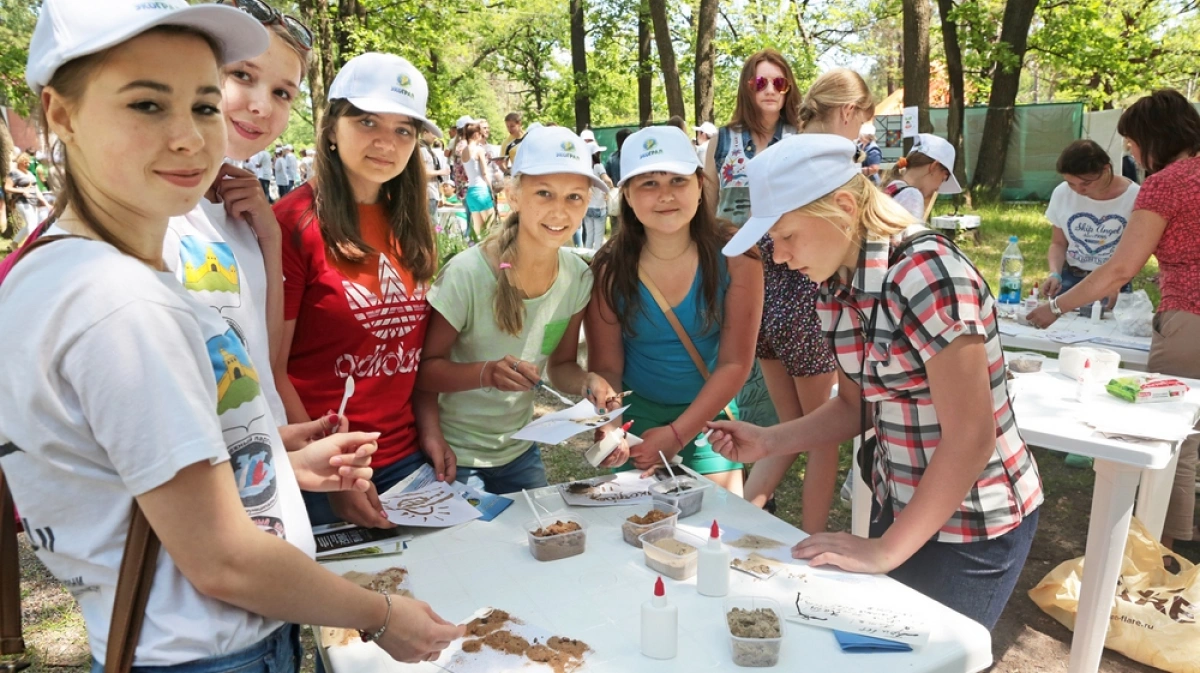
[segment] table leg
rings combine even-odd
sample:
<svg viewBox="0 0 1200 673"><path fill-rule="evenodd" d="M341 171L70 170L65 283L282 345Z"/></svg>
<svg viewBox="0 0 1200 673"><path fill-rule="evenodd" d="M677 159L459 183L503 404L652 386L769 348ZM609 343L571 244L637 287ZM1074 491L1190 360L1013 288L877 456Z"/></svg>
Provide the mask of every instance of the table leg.
<svg viewBox="0 0 1200 673"><path fill-rule="evenodd" d="M853 496L851 510L852 514L851 531L854 535L865 538L869 537L870 518L872 501L874 496L861 477L856 458L850 462L852 468L850 476ZM857 456L860 444L859 439L855 438L854 443L853 456Z"/></svg>
<svg viewBox="0 0 1200 673"><path fill-rule="evenodd" d="M1097 458L1094 467L1096 474L1085 555L1085 566L1081 584L1078 611L1071 646L1068 673L1094 673L1098 671L1115 594L1116 582L1122 565L1123 553L1140 472L1136 468Z"/></svg>
<svg viewBox="0 0 1200 673"><path fill-rule="evenodd" d="M1142 470L1135 511L1136 515L1146 528L1151 537L1155 539L1161 538L1174 481L1176 469L1179 458L1179 443L1174 443L1172 460L1164 468L1155 470L1148 469Z"/></svg>

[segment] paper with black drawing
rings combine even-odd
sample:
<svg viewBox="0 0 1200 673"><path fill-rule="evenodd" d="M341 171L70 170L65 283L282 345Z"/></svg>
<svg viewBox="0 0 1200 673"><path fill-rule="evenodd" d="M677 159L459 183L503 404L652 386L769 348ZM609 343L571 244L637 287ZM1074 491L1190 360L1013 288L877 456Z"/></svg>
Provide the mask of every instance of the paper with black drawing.
<svg viewBox="0 0 1200 673"><path fill-rule="evenodd" d="M526 440L550 445L561 444L577 434L594 430L609 423L613 419L618 417L630 407L626 406L603 414L597 414L597 410L591 402L585 399L572 407L539 417L511 436L513 439Z"/></svg>
<svg viewBox="0 0 1200 673"><path fill-rule="evenodd" d="M444 482L434 482L419 489L406 492L397 492L389 491L380 496L380 501L388 520L398 525L422 527L448 527L460 524L480 517L481 513L464 498Z"/></svg>
<svg viewBox="0 0 1200 673"><path fill-rule="evenodd" d="M908 644L915 648L923 645L929 640L931 617L923 612L921 605L902 595L885 598L879 594L881 590L904 591L900 586L883 588L876 584L867 585L857 582L829 578L814 569L807 569L797 573L779 573L772 581L772 592L783 604L787 621L815 627L849 632ZM786 587L787 593L774 593ZM884 606L907 606L902 609Z"/></svg>

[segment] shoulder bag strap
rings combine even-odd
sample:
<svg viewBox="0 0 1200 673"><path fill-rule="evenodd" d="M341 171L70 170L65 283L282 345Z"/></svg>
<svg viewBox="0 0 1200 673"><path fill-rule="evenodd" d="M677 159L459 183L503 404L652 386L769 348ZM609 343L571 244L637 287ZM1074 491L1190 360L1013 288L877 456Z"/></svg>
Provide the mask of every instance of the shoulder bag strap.
<svg viewBox="0 0 1200 673"><path fill-rule="evenodd" d="M639 264L638 273L639 279L646 287L675 332L678 338L693 361L697 369L706 381L710 378L711 374L707 366L690 337L674 313L672 308L654 283ZM723 410L729 419L734 421L735 417L727 404Z"/></svg>
<svg viewBox="0 0 1200 673"><path fill-rule="evenodd" d="M22 637L22 621L20 589L20 572L18 551L17 530L14 504L2 471L0 471L0 655L11 655L20 654L25 651L25 644Z"/></svg>

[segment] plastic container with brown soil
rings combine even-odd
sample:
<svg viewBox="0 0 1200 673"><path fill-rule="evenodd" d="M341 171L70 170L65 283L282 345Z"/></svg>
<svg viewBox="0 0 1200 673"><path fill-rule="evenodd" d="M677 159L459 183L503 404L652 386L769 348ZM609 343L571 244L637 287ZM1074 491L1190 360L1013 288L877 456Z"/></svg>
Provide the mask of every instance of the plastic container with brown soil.
<svg viewBox="0 0 1200 673"><path fill-rule="evenodd" d="M553 561L581 554L585 551L586 541L586 523L574 516L567 514L554 516L552 524L548 518L544 520L547 524L544 530L536 520L526 523L528 543L531 554L537 561Z"/></svg>
<svg viewBox="0 0 1200 673"><path fill-rule="evenodd" d="M775 666L779 660L783 638L783 615L779 602L769 598L752 596L731 596L725 600L724 606L727 626L730 634L733 660L736 665L746 667L766 667Z"/></svg>
<svg viewBox="0 0 1200 673"><path fill-rule="evenodd" d="M632 515L622 523L622 533L624 542L638 548L642 548L640 536L652 529L663 527L673 528L676 524L680 509L667 503L656 502L651 510L643 515Z"/></svg>
<svg viewBox="0 0 1200 673"><path fill-rule="evenodd" d="M698 480L689 476L676 476L652 485L650 489L653 501L667 503L680 509L679 519L696 514L701 510L705 491L710 487L710 482Z"/></svg>

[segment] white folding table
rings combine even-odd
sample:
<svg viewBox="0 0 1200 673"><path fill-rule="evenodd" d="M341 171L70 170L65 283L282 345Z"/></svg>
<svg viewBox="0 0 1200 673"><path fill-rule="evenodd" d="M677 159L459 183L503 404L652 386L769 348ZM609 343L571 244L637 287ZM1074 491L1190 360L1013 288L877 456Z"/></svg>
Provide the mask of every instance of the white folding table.
<svg viewBox="0 0 1200 673"><path fill-rule="evenodd" d="M456 528L419 534L402 555L330 563L326 566L339 574L352 570L370 572L400 564L409 569L414 596L429 603L442 617L461 623L482 607L496 607L564 636L581 639L593 648L584 671L629 673L671 671L734 670L723 612L723 599L699 596L694 578L684 581L665 580L669 600L679 608L679 654L674 660L660 661L643 657L639 649L641 604L650 598L656 573L644 566L643 552L622 542L620 524L633 513L644 513L649 505L569 509L587 523L586 551L580 556L542 563L530 557L523 525L533 517L519 493L516 502L492 522L475 521ZM983 626L884 576L860 576L861 581L887 590L881 592L908 610L919 610L933 616L931 640L911 653L843 654L830 631L786 622L781 657L775 669L877 673L905 672L956 673L982 671L992 664L990 634ZM683 526L703 526L715 518L723 525L789 542L800 541L804 533L716 486L707 491L701 512L680 522ZM381 649L376 657L365 658L332 673L429 672L441 670L430 663L407 666L384 660ZM771 595L767 582L733 571L730 595ZM533 492L550 509L564 508L561 498L553 488Z"/></svg>
<svg viewBox="0 0 1200 673"><path fill-rule="evenodd" d="M1151 339L1147 337L1132 337L1119 332L1116 320L1107 312L1103 320L1094 321L1073 311L1063 315L1047 329L1043 330L1030 326L1018 324L1014 319L1002 318L999 325L1002 348L1007 349L1027 349L1056 354L1065 346L1072 345L1105 348L1115 351L1120 355L1122 367L1133 370L1146 371ZM1089 340L1074 344L1056 341L1051 338L1055 334L1069 334L1086 335ZM1114 343L1097 343L1095 339L1113 339Z"/></svg>
<svg viewBox="0 0 1200 673"><path fill-rule="evenodd" d="M1095 478L1085 554L1085 563L1068 673L1094 673L1099 667L1131 516L1134 508L1152 536L1161 536L1180 446L1179 442L1134 442L1105 438L1080 420L1086 405L1075 400L1077 382L1057 373L1057 360L1047 360L1041 373L1018 374L1010 384L1015 416L1023 439L1030 445L1094 458ZM1191 389L1184 402L1135 406L1108 395L1098 383L1092 386L1085 398L1089 414L1111 409L1116 413L1177 413L1195 423L1200 414L1200 381L1186 380ZM852 475L854 486L852 530L857 535L867 536L871 495L856 473Z"/></svg>

